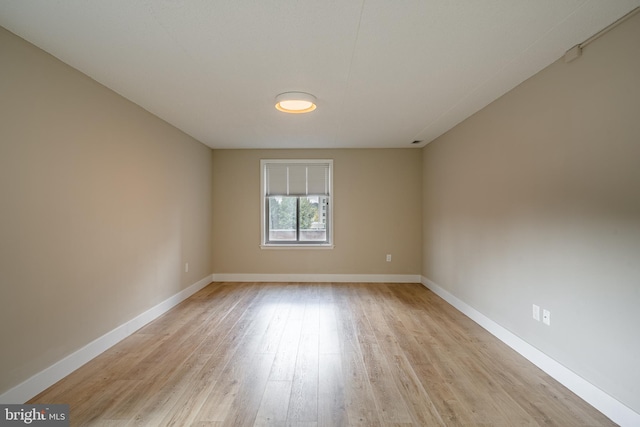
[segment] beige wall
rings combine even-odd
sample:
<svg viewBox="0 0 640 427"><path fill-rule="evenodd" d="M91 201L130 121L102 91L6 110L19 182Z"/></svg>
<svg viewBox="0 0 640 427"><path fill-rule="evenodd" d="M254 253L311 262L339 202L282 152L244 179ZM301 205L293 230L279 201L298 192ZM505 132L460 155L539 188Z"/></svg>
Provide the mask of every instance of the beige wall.
<svg viewBox="0 0 640 427"><path fill-rule="evenodd" d="M586 48L582 57L571 63L558 61L427 146L423 151L424 238L423 251L423 275L638 412L640 412L640 243L640 43L640 14ZM532 320L532 303L552 311L550 328Z"/></svg>
<svg viewBox="0 0 640 427"><path fill-rule="evenodd" d="M0 28L0 326L0 394L189 285L211 274L212 170L210 149L47 54ZM184 262L190 263L190 273L184 273Z"/></svg>
<svg viewBox="0 0 640 427"><path fill-rule="evenodd" d="M416 149L373 150L214 150L214 245L213 264L215 273L258 274L405 274L420 275L421 260L421 151ZM261 158L329 158L334 160L334 250L272 250L260 248L260 162ZM385 262L385 254L392 254L392 263Z"/></svg>

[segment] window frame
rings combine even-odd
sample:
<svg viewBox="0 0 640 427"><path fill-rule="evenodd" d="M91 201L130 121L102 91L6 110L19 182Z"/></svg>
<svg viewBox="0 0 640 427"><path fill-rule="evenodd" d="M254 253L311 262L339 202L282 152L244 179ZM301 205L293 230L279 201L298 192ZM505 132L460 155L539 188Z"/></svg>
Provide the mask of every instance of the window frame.
<svg viewBox="0 0 640 427"><path fill-rule="evenodd" d="M261 205L260 214L261 234L260 247L263 249L333 249L333 228L333 159L260 159L260 195ZM267 195L267 166L270 164L288 164L309 165L318 164L327 165L328 169L328 176L326 185L328 194L289 195L282 194L283 197L296 197L296 241L287 241L277 242L268 240L268 227L269 215L267 198L278 195ZM326 221L326 227L327 237L326 241L299 241L300 232L299 225L300 201L301 197L316 196L327 198Z"/></svg>

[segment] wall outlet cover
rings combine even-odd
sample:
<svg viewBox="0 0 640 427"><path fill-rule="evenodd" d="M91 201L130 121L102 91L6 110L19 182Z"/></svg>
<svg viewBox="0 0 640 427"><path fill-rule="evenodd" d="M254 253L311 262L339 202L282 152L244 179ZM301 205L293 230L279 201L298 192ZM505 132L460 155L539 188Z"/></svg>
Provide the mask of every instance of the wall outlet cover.
<svg viewBox="0 0 640 427"><path fill-rule="evenodd" d="M540 321L540 307L535 304L533 304L532 309L532 315L534 320L539 321Z"/></svg>

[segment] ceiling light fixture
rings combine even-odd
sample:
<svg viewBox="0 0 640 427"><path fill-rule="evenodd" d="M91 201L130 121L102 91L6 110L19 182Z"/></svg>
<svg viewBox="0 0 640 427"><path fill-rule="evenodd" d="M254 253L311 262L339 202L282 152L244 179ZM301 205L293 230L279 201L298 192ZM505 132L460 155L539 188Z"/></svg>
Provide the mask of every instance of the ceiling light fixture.
<svg viewBox="0 0 640 427"><path fill-rule="evenodd" d="M278 95L276 98L276 103L275 108L282 112L295 114L311 112L316 109L316 97L308 93L300 92L286 92Z"/></svg>

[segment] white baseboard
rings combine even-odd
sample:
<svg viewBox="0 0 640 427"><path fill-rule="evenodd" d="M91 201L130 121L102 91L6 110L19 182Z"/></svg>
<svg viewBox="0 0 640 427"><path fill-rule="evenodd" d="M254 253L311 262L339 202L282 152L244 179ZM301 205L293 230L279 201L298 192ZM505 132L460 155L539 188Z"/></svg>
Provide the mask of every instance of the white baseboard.
<svg viewBox="0 0 640 427"><path fill-rule="evenodd" d="M93 341L66 357L28 379L22 383L8 390L0 396L0 404L20 404L27 401L108 349L130 335L143 326L155 319L212 282L212 275L209 275L132 319Z"/></svg>
<svg viewBox="0 0 640 427"><path fill-rule="evenodd" d="M217 282L315 282L313 283L326 282L361 283L421 283L421 275L396 275L374 274L213 274L213 280Z"/></svg>
<svg viewBox="0 0 640 427"><path fill-rule="evenodd" d="M548 374L620 426L640 426L640 415L628 407L534 347L473 308L423 275L421 283L503 342Z"/></svg>

